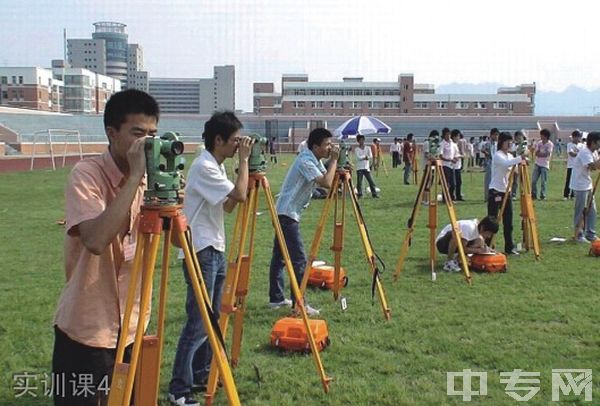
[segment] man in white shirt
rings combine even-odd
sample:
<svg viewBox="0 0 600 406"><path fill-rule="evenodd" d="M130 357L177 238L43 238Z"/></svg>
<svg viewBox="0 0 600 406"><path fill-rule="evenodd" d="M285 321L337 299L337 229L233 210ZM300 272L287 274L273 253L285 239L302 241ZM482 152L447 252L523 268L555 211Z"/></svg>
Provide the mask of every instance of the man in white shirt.
<svg viewBox="0 0 600 406"><path fill-rule="evenodd" d="M484 155L484 166L485 170L484 181L484 199L487 199L489 195L488 191L491 179L492 161L495 154L498 149L497 144L498 138L500 134L498 128L492 128L490 131L490 138L488 143L484 145L481 151Z"/></svg>
<svg viewBox="0 0 600 406"><path fill-rule="evenodd" d="M596 222L596 207L593 192L593 184L591 176L591 171L600 169L600 162L597 151L600 147L600 132L590 132L587 137L586 146L579 151L575 159L573 166L572 175L570 183L570 187L573 191L575 195L575 208L574 217L575 239L579 242L587 242L596 240L595 224ZM591 198L591 206L584 215L584 211Z"/></svg>
<svg viewBox="0 0 600 406"><path fill-rule="evenodd" d="M553 150L553 144L550 140L550 131L546 129L541 129L540 134L541 140L535 145L534 149L535 163L532 178L532 182L531 186L532 190L532 199L537 199L537 182L539 178L541 180L540 200L546 200L546 190L547 178L550 167L550 162Z"/></svg>
<svg viewBox="0 0 600 406"><path fill-rule="evenodd" d="M498 151L494 154L491 167L491 180L489 186L489 195L487 200L488 212L488 216L497 218L505 194L509 193L508 189L508 178L512 167L525 162L526 150L522 155L515 158L509 152L513 138L511 134L507 132L502 132L498 139ZM503 231L505 243L505 253L508 255L518 255L519 253L514 249L514 245L512 237L513 223L512 199L508 199L503 214Z"/></svg>
<svg viewBox="0 0 600 406"><path fill-rule="evenodd" d="M193 240L193 249L198 259L213 311L218 320L223 285L226 272L224 212L232 213L237 203L245 201L247 195L248 179L248 162L252 141L251 137L241 137L242 124L232 112L220 112L214 114L205 124L203 136L206 147L193 162L188 173L183 210L191 229ZM193 385L201 386L206 384L208 377L212 355L188 273L186 264L184 262L184 275L187 286L186 310L187 318L179 339L174 361L172 378L169 385L169 401L175 405L197 405L191 394ZM239 156L238 174L235 184L228 180L223 162L228 158L232 158L237 151Z"/></svg>
<svg viewBox="0 0 600 406"><path fill-rule="evenodd" d="M578 130L574 130L571 135L571 142L568 143L566 148L567 158L567 167L565 183L563 193L563 200L572 199L574 196L574 192L570 188L570 184L572 172L573 167L578 153L581 149L585 148L585 144L581 144L581 134Z"/></svg>
<svg viewBox="0 0 600 406"><path fill-rule="evenodd" d="M498 223L491 217L486 217L479 221L477 219L469 220L461 220L457 221L461 239L462 245L466 254L485 253L491 252L491 249L486 244L499 229ZM452 232L452 225L448 223L441 231L436 238L436 247L438 252L448 255L443 270L449 272L460 272L461 268L454 256L458 251L458 243Z"/></svg>
<svg viewBox="0 0 600 406"><path fill-rule="evenodd" d="M441 154L440 158L442 161L442 167L445 179L448 186L450 196L452 200L455 200L455 187L454 166L458 158L454 157L456 151L450 138L450 132L449 128L443 128L442 131ZM443 196L443 202L445 202L445 196Z"/></svg>
<svg viewBox="0 0 600 406"><path fill-rule="evenodd" d="M372 178L370 171L370 163L373 159L372 151L371 147L365 145L365 139L364 135L357 135L358 146L354 148L354 153L356 158L357 186L357 197L361 198L363 194L362 183L364 177L366 178L373 198L379 198L377 192L376 185Z"/></svg>
<svg viewBox="0 0 600 406"><path fill-rule="evenodd" d="M453 199L457 201L464 201L462 194L462 168L464 153L461 149L459 144L461 133L459 129L453 129L451 133L452 147L454 151L454 156L456 159L453 168L455 184L455 189Z"/></svg>

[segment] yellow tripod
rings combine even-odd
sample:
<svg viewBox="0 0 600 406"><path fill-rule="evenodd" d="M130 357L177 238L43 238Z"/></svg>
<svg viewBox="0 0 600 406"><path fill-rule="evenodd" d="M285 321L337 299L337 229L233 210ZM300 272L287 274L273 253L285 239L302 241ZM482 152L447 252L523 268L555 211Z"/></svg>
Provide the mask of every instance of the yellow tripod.
<svg viewBox="0 0 600 406"><path fill-rule="evenodd" d="M165 311L167 299L167 287L169 268L169 247L172 235L175 234L182 246L188 271L204 327L205 327L216 365L223 378L222 382L230 405L239 405L240 401L225 351L222 339L212 312L209 298L196 255L192 251L191 235L180 205L143 204L141 211L138 232L138 237L121 332L118 342L115 364L108 402L109 406L129 406L133 390L134 377L136 381L135 405L145 406L157 404L162 350L164 338ZM147 324L146 311L150 305L154 272L162 233L164 238L158 311L157 334L144 337L144 330ZM139 279L141 280L139 315L130 363L124 362L124 355Z"/></svg>
<svg viewBox="0 0 600 406"><path fill-rule="evenodd" d="M376 256L373 249L366 226L352 183L350 171L342 168L337 170L328 196L326 200L315 232L301 286L301 293L306 290L312 264L316 259L322 239L324 227L328 217L332 202L335 206L334 219L334 229L333 244L331 248L334 252L334 283L333 292L335 301L339 297L340 285L341 260L343 248L345 219L346 196L349 196L368 264L373 278L373 291L377 293L383 314L388 321L391 317L391 310L388 305L381 280ZM338 191L341 186L341 202Z"/></svg>
<svg viewBox="0 0 600 406"><path fill-rule="evenodd" d="M522 222L523 238L523 246L528 250L533 249L536 260L540 258L541 251L537 228L537 223L536 216L531 195L531 179L529 175L528 167L526 163L513 166L509 175L507 190L504 196L497 218L500 223L503 218L503 214L507 204L508 199L511 198L511 191L517 177L520 184L520 202Z"/></svg>
<svg viewBox="0 0 600 406"><path fill-rule="evenodd" d="M376 146L376 150L374 158L374 162L373 164L377 177L379 174L379 170L380 166L382 166L384 170L384 172L387 178L389 176L385 162L385 159L383 159L383 154L381 150L381 147L378 143Z"/></svg>
<svg viewBox="0 0 600 406"><path fill-rule="evenodd" d="M421 205L423 195L428 192L429 200L428 210L429 212L429 223L427 226L430 230L430 267L432 275L432 280L435 280L436 240L437 216L437 203L438 186L439 184L446 204L452 230L453 236L457 242L457 247L462 269L467 283L471 285L472 281L458 225L453 203L449 191L446 179L443 172L441 161L437 159L433 159L428 162L425 169L408 223L408 228L402 246L393 279L397 280L403 268L404 264L411 242L419 209Z"/></svg>
<svg viewBox="0 0 600 406"><path fill-rule="evenodd" d="M231 351L231 363L234 368L239 362L243 329L243 324L246 308L246 299L249 289L249 276L254 254L255 234L259 191L262 187L285 264L298 309L304 322L313 358L317 368L324 390L328 392L331 379L326 376L324 369L304 305L304 298L298 286L287 247L275 208L274 202L269 184L265 174L256 172L249 175L248 190L248 196L246 200L238 209L233 234L234 245L230 249L228 256L228 269L224 283L219 326L224 336L227 330L230 316L234 316ZM213 403L219 377L221 370L215 367L218 360L213 358L210 371L205 398L208 406Z"/></svg>

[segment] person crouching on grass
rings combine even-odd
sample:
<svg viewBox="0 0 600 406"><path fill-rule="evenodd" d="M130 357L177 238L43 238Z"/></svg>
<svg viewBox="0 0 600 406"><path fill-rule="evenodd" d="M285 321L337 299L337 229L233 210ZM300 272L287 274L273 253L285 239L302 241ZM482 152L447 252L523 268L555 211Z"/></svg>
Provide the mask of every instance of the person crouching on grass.
<svg viewBox="0 0 600 406"><path fill-rule="evenodd" d="M527 151L524 151L522 155L514 157L508 152L510 148L513 138L511 134L507 132L502 132L498 139L498 151L493 155L491 167L491 180L489 187L487 204L488 212L488 216L497 218L505 194L511 192L508 189L508 182L509 174L513 166L526 162L526 157ZM512 200L508 198L503 214L503 231L505 243L505 251L506 255L518 255L519 253L514 249L514 245L512 237L513 224L513 215Z"/></svg>
<svg viewBox="0 0 600 406"><path fill-rule="evenodd" d="M479 254L493 252L486 244L499 229L498 224L494 218L490 217L486 217L479 221L477 219L467 220L460 220L457 222L465 254ZM455 256L458 252L458 245L452 231L452 225L448 224L441 230L436 239L436 247L439 252L447 255L447 259L444 265L443 270L447 272L461 272L461 268Z"/></svg>

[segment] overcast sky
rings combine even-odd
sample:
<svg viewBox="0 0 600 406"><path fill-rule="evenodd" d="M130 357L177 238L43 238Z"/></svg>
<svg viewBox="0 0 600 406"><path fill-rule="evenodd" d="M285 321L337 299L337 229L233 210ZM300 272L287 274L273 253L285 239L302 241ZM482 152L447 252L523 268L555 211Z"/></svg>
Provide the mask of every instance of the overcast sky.
<svg viewBox="0 0 600 406"><path fill-rule="evenodd" d="M236 67L236 108L252 110L252 82L260 81L280 83L281 73L305 73L314 81L340 80L344 76L363 76L365 81L395 81L399 73L414 73L416 83L445 84L455 82L475 83L496 82L511 86L536 81L538 89L559 91L572 84L591 90L600 87L600 64L598 7L590 0L551 1L519 0L488 1L312 0L218 0L213 1L189 0L160 1L156 0L0 0L0 66L49 66L51 59L63 58L62 30L66 27L69 38L90 38L93 30L92 22L108 20L126 23L130 43L139 43L143 46L145 68L152 77L212 77L213 65L232 64Z"/></svg>

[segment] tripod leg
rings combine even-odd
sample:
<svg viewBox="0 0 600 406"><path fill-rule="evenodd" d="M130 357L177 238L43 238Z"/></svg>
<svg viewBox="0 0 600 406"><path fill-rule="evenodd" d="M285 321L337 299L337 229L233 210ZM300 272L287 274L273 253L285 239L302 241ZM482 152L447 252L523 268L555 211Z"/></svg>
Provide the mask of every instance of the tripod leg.
<svg viewBox="0 0 600 406"><path fill-rule="evenodd" d="M248 210L251 223L250 227L248 255L240 257L241 263L238 271L239 275L236 290L236 307L232 337L231 356L231 363L233 367L237 366L241 352L241 346L243 331L243 325L246 308L246 298L249 288L249 281L251 266L253 261L255 241L254 243L257 216L258 198L258 184L251 191ZM248 229L246 228L246 234Z"/></svg>
<svg viewBox="0 0 600 406"><path fill-rule="evenodd" d="M531 184L527 183L527 191L528 193L524 195L525 198L526 216L524 219L528 229L528 245L530 242L533 248L536 259L539 259L541 254L539 239L537 229L537 222L536 218L535 211L531 197ZM522 173L527 182L530 182L528 173L527 166L523 166Z"/></svg>
<svg viewBox="0 0 600 406"><path fill-rule="evenodd" d="M458 221L455 212L452 200L444 174L442 170L442 166L439 160L436 164L443 194L445 199L449 217L451 223L453 235L457 242L457 247L461 264L466 282L470 285L472 284L472 280L468 266L468 262L465 253L460 232L457 221Z"/></svg>
<svg viewBox="0 0 600 406"><path fill-rule="evenodd" d="M179 230L179 240L181 241L189 276L199 309L202 321L216 362L228 400L231 405L240 405L238 394L230 367L227 360L224 348L216 333L209 314L210 308L210 303L209 299L200 269L197 266L197 258L195 262L195 254L192 254L184 232Z"/></svg>
<svg viewBox="0 0 600 406"><path fill-rule="evenodd" d="M150 304L153 276L156 259L160 241L160 234L158 235L153 235L150 243L150 257L144 256L144 269L142 272L142 280L140 304L138 320L132 352L131 359L128 369L122 398L120 399L111 396L112 392L109 396L109 405L121 405L125 406L130 404L136 370L138 364L142 343L142 339L146 325L146 310ZM124 325L122 329L125 332L121 339L127 339L128 325ZM121 381L122 377L114 377ZM115 373L117 370L117 365L115 365ZM160 233L160 225L158 229ZM115 394L118 395L119 391Z"/></svg>
<svg viewBox="0 0 600 406"><path fill-rule="evenodd" d="M349 189L354 214L365 253L367 261L370 267L371 274L374 279L375 286L383 313L386 320L391 319L391 309L389 308L381 280L379 276L379 272L376 264L376 260L372 246L363 217L358 204L357 198L354 192L353 186L350 178L344 178L345 189ZM339 284L339 277L337 274L335 281Z"/></svg>
<svg viewBox="0 0 600 406"><path fill-rule="evenodd" d="M268 206L277 237L288 274L293 292L296 299L296 305L299 309L304 323L313 358L320 376L321 382L325 392L328 393L330 378L326 376L316 343L312 332L304 305L304 299L300 291L291 262L289 254L278 217L275 209L275 205L267 179L263 177L262 184Z"/></svg>
<svg viewBox="0 0 600 406"><path fill-rule="evenodd" d="M125 405L126 389L129 372L131 364L123 362L125 349L127 342L128 334L121 334L118 342L114 368L111 383L111 387L108 402L109 406L118 406ZM129 329L124 327L130 325L132 311L139 278L142 271L142 263L148 239L148 235L141 232L138 234L135 254L130 280L121 330L128 333Z"/></svg>
<svg viewBox="0 0 600 406"><path fill-rule="evenodd" d="M413 207L413 209L408 221L408 226L402 246L396 267L396 270L394 274L394 280L397 280L403 268L405 259L407 255L415 225L416 219L422 199L422 196L426 187L429 183L431 176L432 167L431 166L424 172ZM429 203L431 205L431 199Z"/></svg>
<svg viewBox="0 0 600 406"><path fill-rule="evenodd" d="M327 198L324 203L324 206L317 226L308 257L307 263L300 288L302 295L305 293L312 265L316 258L322 239L324 229L330 210L332 200L337 197L337 193L339 182L339 173L336 173L333 183Z"/></svg>
<svg viewBox="0 0 600 406"><path fill-rule="evenodd" d="M339 281L341 270L341 257L343 249L344 238L346 194L348 189L347 174L343 175L342 185L341 208L340 207L340 202L336 193L334 208L334 231L333 244L331 248L334 252L334 276L333 295L335 301L339 298L340 285Z"/></svg>
<svg viewBox="0 0 600 406"><path fill-rule="evenodd" d="M238 208L232 241L236 242L231 247L228 256L228 268L223 289L223 294L220 311L219 326L223 335L225 336L228 328L228 324L231 314L236 311L236 297L237 287L241 270L243 253L246 242L247 230L250 212L249 207L255 193L256 195L256 187L251 185L249 196ZM216 358L213 356L211 363L210 370L205 397L206 404L210 406L213 402L219 377L219 371Z"/></svg>
<svg viewBox="0 0 600 406"><path fill-rule="evenodd" d="M429 247L430 269L432 280L436 280L436 273L435 269L436 263L436 240L437 218L437 213L438 203L437 199L438 191L438 179L436 182L436 168L432 166L432 171L430 179L434 180L428 192L429 193L428 222L427 226L430 231L430 245Z"/></svg>

